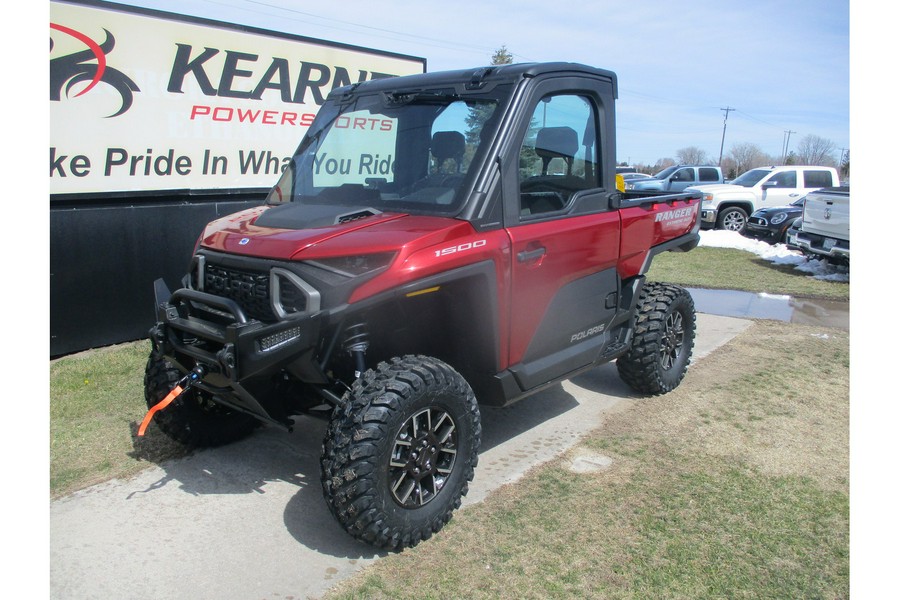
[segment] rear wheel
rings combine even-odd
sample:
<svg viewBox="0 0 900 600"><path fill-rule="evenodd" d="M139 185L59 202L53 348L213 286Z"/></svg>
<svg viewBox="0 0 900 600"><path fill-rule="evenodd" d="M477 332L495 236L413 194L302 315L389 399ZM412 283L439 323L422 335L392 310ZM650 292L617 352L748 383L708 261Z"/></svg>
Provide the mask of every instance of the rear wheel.
<svg viewBox="0 0 900 600"><path fill-rule="evenodd" d="M747 224L748 216L746 212L742 208L736 207L730 207L723 210L719 215L717 224L718 228L730 231L742 232Z"/></svg>
<svg viewBox="0 0 900 600"><path fill-rule="evenodd" d="M355 382L333 414L327 430L322 453L322 479L325 498L333 515L352 536L376 546L397 550L416 545L441 529L459 506L474 475L481 430L480 414L471 388L455 370L439 360L421 356L405 356L368 371Z"/></svg>
<svg viewBox="0 0 900 600"><path fill-rule="evenodd" d="M617 368L621 378L636 391L646 394L661 394L671 391L679 385L687 370L694 342L696 321L694 303L688 291L678 286L660 283L648 283L643 287L637 308L632 345L628 352L617 360Z"/></svg>
<svg viewBox="0 0 900 600"><path fill-rule="evenodd" d="M167 436L184 445L195 447L212 447L236 441L249 435L258 425L257 419L225 407L213 401L210 393L194 388L190 388L171 404L154 415L154 422ZM149 409L164 399L184 375L165 359L156 359L151 355L147 363L144 380L145 399Z"/></svg>

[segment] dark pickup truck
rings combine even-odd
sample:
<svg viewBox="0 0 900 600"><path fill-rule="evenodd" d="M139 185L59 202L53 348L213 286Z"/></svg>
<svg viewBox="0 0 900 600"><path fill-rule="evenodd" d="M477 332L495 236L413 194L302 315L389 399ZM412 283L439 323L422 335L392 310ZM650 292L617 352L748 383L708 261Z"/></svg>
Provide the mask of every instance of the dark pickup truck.
<svg viewBox="0 0 900 600"><path fill-rule="evenodd" d="M246 436L261 422L292 430L294 414L317 414L329 420L321 457L323 494L333 515L352 536L395 551L418 543L442 528L465 495L476 468L481 432L479 404L503 406L613 359L623 380L640 393L659 394L675 389L686 373L695 337L695 312L691 295L681 287L644 280L653 257L664 251L689 251L699 243L699 195L617 191L615 183L615 73L577 64L553 63L498 66L379 80L337 89L330 94L264 205L212 222L202 233L182 285L173 291L161 280L156 281L157 323L150 333L153 347L144 378L149 411L140 431L152 421L173 439L195 446L219 445Z"/></svg>

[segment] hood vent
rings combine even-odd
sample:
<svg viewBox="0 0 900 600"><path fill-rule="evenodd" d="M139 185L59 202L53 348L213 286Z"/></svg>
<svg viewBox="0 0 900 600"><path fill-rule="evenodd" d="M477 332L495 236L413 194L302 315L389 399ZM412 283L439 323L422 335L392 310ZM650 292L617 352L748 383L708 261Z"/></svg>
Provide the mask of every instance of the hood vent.
<svg viewBox="0 0 900 600"><path fill-rule="evenodd" d="M373 208L366 208L364 209L339 215L335 219L335 224L342 224L381 214L381 212Z"/></svg>

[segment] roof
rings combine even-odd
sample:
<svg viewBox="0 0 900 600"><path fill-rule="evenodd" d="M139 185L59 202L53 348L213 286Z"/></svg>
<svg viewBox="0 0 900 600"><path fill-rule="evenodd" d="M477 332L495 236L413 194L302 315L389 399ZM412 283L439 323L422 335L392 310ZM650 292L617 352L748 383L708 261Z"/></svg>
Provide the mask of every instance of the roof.
<svg viewBox="0 0 900 600"><path fill-rule="evenodd" d="M577 63L559 62L547 62L545 63L521 63L506 65L494 65L458 70L442 71L373 80L334 89L331 94L346 94L357 90L366 92L389 91L400 88L417 89L432 88L455 84L467 84L476 89L487 83L515 82L524 78L530 78L553 73L563 74L568 73L575 75L590 75L609 80L612 85L614 96L618 98L617 85L617 77L614 72Z"/></svg>

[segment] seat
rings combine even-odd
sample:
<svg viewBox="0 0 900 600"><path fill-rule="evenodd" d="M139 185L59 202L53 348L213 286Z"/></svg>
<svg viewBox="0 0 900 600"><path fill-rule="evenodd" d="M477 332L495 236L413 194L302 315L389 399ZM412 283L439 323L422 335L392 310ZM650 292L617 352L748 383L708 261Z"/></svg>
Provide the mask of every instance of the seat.
<svg viewBox="0 0 900 600"><path fill-rule="evenodd" d="M455 172L459 174L466 146L464 135L457 131L442 131L440 132L435 132L432 138L431 153L435 158L436 162L436 168L435 173L442 173L445 160L452 159L455 161Z"/></svg>
<svg viewBox="0 0 900 600"><path fill-rule="evenodd" d="M421 202L431 202L439 204L450 204L463 177L461 170L466 144L464 135L457 131L442 131L433 133L430 152L434 159L433 169L427 176L413 184L411 191L405 198L410 201ZM453 159L454 163L452 170L445 171L445 164L448 159Z"/></svg>
<svg viewBox="0 0 900 600"><path fill-rule="evenodd" d="M574 157L578 150L578 136L574 129L564 126L560 127L546 127L539 130L536 137L535 146L535 152L542 160L542 175L547 175L547 170L552 159L557 158L564 160L567 166L566 176L571 174Z"/></svg>
<svg viewBox="0 0 900 600"><path fill-rule="evenodd" d="M520 183L520 211L523 216L552 212L563 209L573 193L587 187L584 177L572 175L574 159L579 147L578 142L578 135L574 129L564 126L558 127L546 127L538 130L535 140L534 151L542 161L541 175L528 178ZM556 158L562 159L566 165L566 174L548 174L550 162Z"/></svg>

